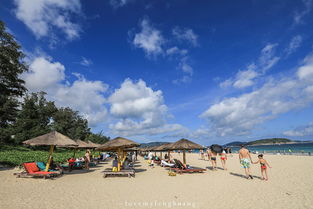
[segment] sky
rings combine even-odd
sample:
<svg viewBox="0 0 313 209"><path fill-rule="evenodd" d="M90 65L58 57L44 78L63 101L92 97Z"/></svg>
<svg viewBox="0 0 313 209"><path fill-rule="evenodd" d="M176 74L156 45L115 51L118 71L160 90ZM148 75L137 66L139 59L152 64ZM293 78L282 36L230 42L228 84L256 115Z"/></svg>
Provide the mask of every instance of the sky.
<svg viewBox="0 0 313 209"><path fill-rule="evenodd" d="M54 101L58 107L71 107L87 119L93 132L101 132L110 137L122 136L139 142L164 141L174 142L183 137L204 145L218 143L222 144L233 141L247 141L264 138L281 137L300 140L311 140L313 133L313 0L281 0L263 1L259 0L243 1L221 0L217 1L167 0L96 0L92 1L70 0L2 0L0 4L0 19L5 22L8 32L14 35L26 56L25 61L29 66L29 71L21 75L29 92L46 91L48 100Z"/></svg>

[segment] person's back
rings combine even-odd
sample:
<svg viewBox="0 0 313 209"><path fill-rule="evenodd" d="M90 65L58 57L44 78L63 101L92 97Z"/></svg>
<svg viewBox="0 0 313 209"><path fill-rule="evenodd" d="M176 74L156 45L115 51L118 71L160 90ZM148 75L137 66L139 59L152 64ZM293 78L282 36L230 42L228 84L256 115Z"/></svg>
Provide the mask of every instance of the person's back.
<svg viewBox="0 0 313 209"><path fill-rule="evenodd" d="M250 155L249 150L244 147L242 147L239 151L240 160L241 159L246 158L250 158Z"/></svg>

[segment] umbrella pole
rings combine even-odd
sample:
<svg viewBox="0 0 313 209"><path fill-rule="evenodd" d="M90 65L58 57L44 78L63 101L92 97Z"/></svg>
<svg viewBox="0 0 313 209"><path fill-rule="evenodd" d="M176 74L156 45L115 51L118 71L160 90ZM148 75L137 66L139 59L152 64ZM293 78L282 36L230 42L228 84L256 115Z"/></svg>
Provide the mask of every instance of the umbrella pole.
<svg viewBox="0 0 313 209"><path fill-rule="evenodd" d="M121 150L122 149L118 148L118 154L117 152L118 156L118 166L117 170L120 171L121 165Z"/></svg>
<svg viewBox="0 0 313 209"><path fill-rule="evenodd" d="M76 153L76 149L74 147L74 151L73 158L75 158Z"/></svg>
<svg viewBox="0 0 313 209"><path fill-rule="evenodd" d="M186 152L185 154L186 150L183 150L183 163L186 164Z"/></svg>
<svg viewBox="0 0 313 209"><path fill-rule="evenodd" d="M160 157L162 160L162 152L160 152Z"/></svg>
<svg viewBox="0 0 313 209"><path fill-rule="evenodd" d="M45 171L48 171L50 166L52 155L52 154L54 150L54 145L50 145L49 157L48 162L47 162Z"/></svg>
<svg viewBox="0 0 313 209"><path fill-rule="evenodd" d="M170 151L168 151L168 163L170 163Z"/></svg>

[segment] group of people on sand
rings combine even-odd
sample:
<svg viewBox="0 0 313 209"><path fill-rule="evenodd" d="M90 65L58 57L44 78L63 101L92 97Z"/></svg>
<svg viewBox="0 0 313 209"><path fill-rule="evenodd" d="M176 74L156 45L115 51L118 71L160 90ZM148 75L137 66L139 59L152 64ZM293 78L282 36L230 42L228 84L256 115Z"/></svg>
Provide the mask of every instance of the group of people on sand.
<svg viewBox="0 0 313 209"><path fill-rule="evenodd" d="M258 156L258 160L255 162L253 162L250 152L244 145L241 145L241 149L239 151L239 162L242 166L244 168L247 179L253 179L250 168L251 168L251 164L260 164L261 173L262 177L262 180L268 180L268 176L267 169L268 167L271 168L267 161L263 158L263 154L259 154ZM215 171L217 170L217 159L219 155L221 162L221 163L224 170L227 170L226 164L227 158L227 154L225 149L220 153L219 154L208 148L207 152L208 160L211 162L212 166L212 170ZM204 154L203 150L200 150L201 159L204 159Z"/></svg>

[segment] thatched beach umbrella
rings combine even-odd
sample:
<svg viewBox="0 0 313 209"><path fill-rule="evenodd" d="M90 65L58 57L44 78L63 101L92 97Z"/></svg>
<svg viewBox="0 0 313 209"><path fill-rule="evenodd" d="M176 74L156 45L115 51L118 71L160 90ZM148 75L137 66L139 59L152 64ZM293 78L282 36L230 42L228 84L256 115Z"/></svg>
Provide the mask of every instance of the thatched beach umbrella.
<svg viewBox="0 0 313 209"><path fill-rule="evenodd" d="M186 153L185 155L186 150L199 149L203 149L203 146L202 146L191 141L187 139L182 139L178 141L167 146L165 146L165 149L170 150L183 150L183 163L186 164Z"/></svg>
<svg viewBox="0 0 313 209"><path fill-rule="evenodd" d="M128 139L120 137L118 137L114 139L107 142L99 147L96 148L96 150L105 151L117 151L118 159L118 171L120 171L120 169L121 163L124 157L124 155L123 150L127 150L126 149L139 146L140 144L137 143Z"/></svg>
<svg viewBox="0 0 313 209"><path fill-rule="evenodd" d="M89 142L87 142L91 149L92 148L96 148L102 146L99 144L97 144L89 140L87 141Z"/></svg>
<svg viewBox="0 0 313 209"><path fill-rule="evenodd" d="M158 151L159 151L162 159L162 152L166 150L166 146L167 147L172 143L168 143L158 146L153 150Z"/></svg>
<svg viewBox="0 0 313 209"><path fill-rule="evenodd" d="M75 141L64 135L56 131L52 131L52 132L39 136L29 140L24 141L23 143L32 146L37 146L50 145L49 157L48 161L46 165L46 172L47 170L48 172L51 161L52 155L54 150L54 146L69 147L78 146L78 145Z"/></svg>

